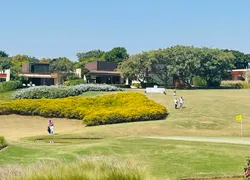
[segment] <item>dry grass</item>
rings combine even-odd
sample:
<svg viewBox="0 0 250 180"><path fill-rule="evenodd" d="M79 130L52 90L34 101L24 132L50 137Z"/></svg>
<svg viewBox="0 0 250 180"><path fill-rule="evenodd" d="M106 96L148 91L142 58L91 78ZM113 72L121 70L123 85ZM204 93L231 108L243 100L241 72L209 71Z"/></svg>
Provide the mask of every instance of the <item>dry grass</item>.
<svg viewBox="0 0 250 180"><path fill-rule="evenodd" d="M235 116L238 114L243 114L243 134L246 138L250 136L250 111L247 109L250 109L250 90L189 90L177 91L177 97L183 96L185 100L185 109L174 109L173 104L173 99L172 90L167 90L167 96L162 94L154 93L145 94L151 99L167 107L168 108L169 116L164 120L160 121L140 122L109 125L93 127L84 127L81 123L81 121L62 119L54 119L56 126L56 132L61 133L65 132L70 133L76 133L101 136L142 136L159 135L166 136L170 135L179 136L240 136L240 122L235 120ZM12 116L0 116L0 123L4 125L0 125L0 131L6 138L15 140L21 137L37 135L47 135L46 131L47 119L39 117L10 115ZM142 90L127 90L130 91L145 92ZM91 95L102 95L99 93L97 94L88 94Z"/></svg>
<svg viewBox="0 0 250 180"><path fill-rule="evenodd" d="M48 134L47 130L48 120L49 119L36 116L29 116L9 115L5 116L4 114L4 116L0 116L0 133L8 140L17 140L23 137L41 135L46 135ZM55 132L58 133L66 132L70 133L74 131L76 131L82 128L82 122L78 120L73 120L54 118L49 118L54 121L55 125Z"/></svg>
<svg viewBox="0 0 250 180"><path fill-rule="evenodd" d="M125 162L121 162L115 159L111 159L106 157L92 157L78 158L78 160L74 162L61 161L55 162L42 162L31 165L27 167L23 167L19 165L9 165L0 167L0 179L3 180L57 180L74 180L78 179L87 180L118 180L116 179L125 180L142 180L151 179L145 169L133 163L133 167Z"/></svg>

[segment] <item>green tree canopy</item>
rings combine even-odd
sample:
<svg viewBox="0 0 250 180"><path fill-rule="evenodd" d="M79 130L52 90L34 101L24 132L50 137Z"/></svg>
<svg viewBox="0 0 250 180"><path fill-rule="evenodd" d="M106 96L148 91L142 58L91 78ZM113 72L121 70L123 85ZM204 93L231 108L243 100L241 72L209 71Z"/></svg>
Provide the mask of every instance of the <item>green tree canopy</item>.
<svg viewBox="0 0 250 180"><path fill-rule="evenodd" d="M127 53L127 52L126 48L122 47L116 47L114 48L110 51L105 53L104 58L107 61L116 62L118 63L123 61L125 60L130 56Z"/></svg>
<svg viewBox="0 0 250 180"><path fill-rule="evenodd" d="M3 70L10 69L11 65L11 58L7 57L0 57L0 71Z"/></svg>
<svg viewBox="0 0 250 180"><path fill-rule="evenodd" d="M9 57L9 56L5 51L1 51L0 49L0 57Z"/></svg>
<svg viewBox="0 0 250 180"><path fill-rule="evenodd" d="M195 74L201 77L206 80L208 86L212 86L219 85L218 81L219 82L224 78L228 76L228 71L232 69L234 66L234 58L235 58L231 52L224 52L223 50L217 49L213 49L204 47L199 49L199 53L200 65Z"/></svg>
<svg viewBox="0 0 250 180"><path fill-rule="evenodd" d="M58 58L52 59L50 63L50 68L51 72L56 73L71 73L73 70L73 62L68 59L69 58L64 57L60 57Z"/></svg>
<svg viewBox="0 0 250 180"><path fill-rule="evenodd" d="M130 56L129 58L118 65L118 69L117 70L121 73L123 77L133 79L138 81L142 84L147 80L148 76L148 71L151 67L154 62L155 58L154 58L152 53L150 52L143 52L138 54Z"/></svg>
<svg viewBox="0 0 250 180"><path fill-rule="evenodd" d="M83 62L85 64L89 62L92 62L98 60L104 60L104 57L105 51L102 51L98 49L99 50L93 50L86 52L81 53L77 53L78 60L79 62Z"/></svg>
<svg viewBox="0 0 250 180"><path fill-rule="evenodd" d="M234 58L234 65L236 69L244 69L248 67L248 63L250 63L250 54L245 54L242 52L235 50L230 50L226 49L222 51L227 52L231 52L233 54Z"/></svg>
<svg viewBox="0 0 250 180"><path fill-rule="evenodd" d="M49 58L42 58L42 60L41 58L39 62L42 63L50 63L51 61L51 59Z"/></svg>
<svg viewBox="0 0 250 180"><path fill-rule="evenodd" d="M22 65L30 62L37 63L40 61L37 58L28 56L29 55L23 55L19 54L17 55L13 57L12 56L11 63L11 75L12 79L19 79L18 75L22 72Z"/></svg>

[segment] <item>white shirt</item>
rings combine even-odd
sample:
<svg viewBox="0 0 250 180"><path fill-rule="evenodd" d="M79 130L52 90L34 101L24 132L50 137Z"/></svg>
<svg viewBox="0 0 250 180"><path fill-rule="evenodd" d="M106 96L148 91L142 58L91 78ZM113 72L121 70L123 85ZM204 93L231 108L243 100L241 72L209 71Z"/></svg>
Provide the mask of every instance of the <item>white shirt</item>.
<svg viewBox="0 0 250 180"><path fill-rule="evenodd" d="M184 98L180 98L180 103L182 104L184 100L182 99Z"/></svg>

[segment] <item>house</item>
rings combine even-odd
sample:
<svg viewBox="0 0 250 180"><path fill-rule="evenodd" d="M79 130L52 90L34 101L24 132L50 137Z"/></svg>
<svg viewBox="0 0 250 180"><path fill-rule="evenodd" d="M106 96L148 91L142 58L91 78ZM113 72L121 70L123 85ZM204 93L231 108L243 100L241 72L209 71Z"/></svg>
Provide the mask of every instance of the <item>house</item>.
<svg viewBox="0 0 250 180"><path fill-rule="evenodd" d="M96 61L94 62L86 63L85 68L88 69L90 74L89 83L108 84L119 84L124 83L124 79L121 76L119 72L115 71L118 65L116 62L100 61ZM86 77L83 78L87 79Z"/></svg>
<svg viewBox="0 0 250 180"><path fill-rule="evenodd" d="M250 69L234 69L233 71L232 69L230 73L231 77L230 76L231 80L242 80L242 81L246 80L244 77L245 73L248 71L250 71Z"/></svg>
<svg viewBox="0 0 250 180"><path fill-rule="evenodd" d="M8 70L4 70L0 71L0 82L3 82L11 80L10 79L10 69L6 69Z"/></svg>
<svg viewBox="0 0 250 180"><path fill-rule="evenodd" d="M22 65L22 74L19 74L20 77L25 77L28 79L28 83L34 85L32 86L49 85L47 86L59 84L59 80L58 75L57 73L50 73L50 64L44 63L28 63Z"/></svg>

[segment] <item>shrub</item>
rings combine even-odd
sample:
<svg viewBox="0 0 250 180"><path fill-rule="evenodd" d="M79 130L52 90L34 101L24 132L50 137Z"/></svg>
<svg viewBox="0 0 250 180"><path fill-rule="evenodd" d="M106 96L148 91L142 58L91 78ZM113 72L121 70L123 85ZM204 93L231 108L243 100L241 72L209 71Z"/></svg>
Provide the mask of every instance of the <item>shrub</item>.
<svg viewBox="0 0 250 180"><path fill-rule="evenodd" d="M33 87L26 89L24 89L13 94L12 98L15 99L32 99L51 98L51 99L58 98L62 98L72 96L77 96L85 92L90 91L120 91L121 89L114 86L102 84L80 84L82 85L70 86L45 86Z"/></svg>
<svg viewBox="0 0 250 180"><path fill-rule="evenodd" d="M194 87L195 87L198 88L196 87L200 88L203 87L201 88L206 87L207 87L207 83L206 80L198 76L194 77L192 78L194 79L192 79Z"/></svg>
<svg viewBox="0 0 250 180"><path fill-rule="evenodd" d="M73 86L77 85L84 84L86 83L84 79L72 79L74 80L69 80L64 82L64 85L69 86Z"/></svg>
<svg viewBox="0 0 250 180"><path fill-rule="evenodd" d="M0 136L0 150L7 146L7 143L4 137L5 136Z"/></svg>
<svg viewBox="0 0 250 180"><path fill-rule="evenodd" d="M46 117L61 117L70 118L83 119L83 123L88 126L97 125L118 123L125 122L142 121L163 119L167 115L167 111L165 107L149 99L144 95L140 93L117 93L93 98L79 97L72 97L56 99L30 99L14 100L10 102L0 103L0 115L12 114L31 115L38 115Z"/></svg>
<svg viewBox="0 0 250 180"><path fill-rule="evenodd" d="M132 83L132 87L133 86L137 88L141 88L141 83Z"/></svg>
<svg viewBox="0 0 250 180"><path fill-rule="evenodd" d="M222 87L226 87L235 89L250 88L250 83L248 83L244 81L222 81L221 84Z"/></svg>
<svg viewBox="0 0 250 180"><path fill-rule="evenodd" d="M119 88L130 88L130 85L124 84L115 84L113 85Z"/></svg>
<svg viewBox="0 0 250 180"><path fill-rule="evenodd" d="M14 165L11 167L10 165L5 167L2 173L2 177L0 176L2 179L15 180L40 180L44 179L51 180L97 180L147 180L152 179L145 169L134 163L131 164L130 162L126 163L113 159L102 157L97 157L93 158L78 158L78 160L73 162L62 161L56 162L39 163L25 167Z"/></svg>
<svg viewBox="0 0 250 180"><path fill-rule="evenodd" d="M245 166L244 169L244 177L246 180L250 180L250 157L248 157L246 161L247 161Z"/></svg>
<svg viewBox="0 0 250 180"><path fill-rule="evenodd" d="M0 92L9 91L17 89L22 87L22 82L20 81L10 81L6 82L0 82Z"/></svg>

